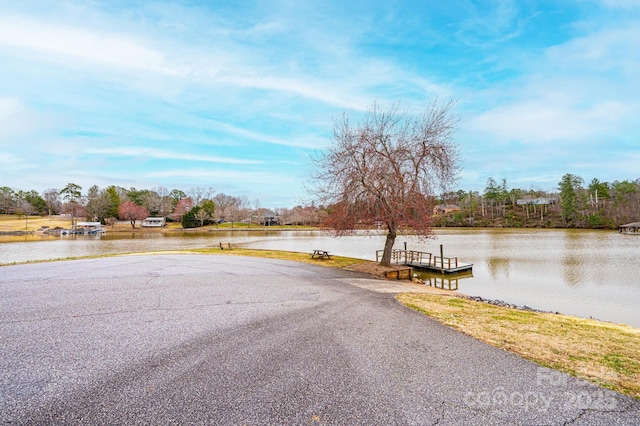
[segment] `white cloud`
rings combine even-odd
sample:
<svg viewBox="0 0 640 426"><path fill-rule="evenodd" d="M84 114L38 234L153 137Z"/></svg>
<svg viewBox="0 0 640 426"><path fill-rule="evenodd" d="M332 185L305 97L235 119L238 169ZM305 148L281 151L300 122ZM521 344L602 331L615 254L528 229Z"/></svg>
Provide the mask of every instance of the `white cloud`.
<svg viewBox="0 0 640 426"><path fill-rule="evenodd" d="M601 143L603 138L615 139L627 134L638 132L637 110L640 106L640 83L636 77L640 72L640 28L623 26L617 28L592 33L551 47L540 55L531 55L521 68L521 77L516 80L503 82L486 91L476 93L477 102L485 104L487 99L491 100L492 108L478 112L464 123L469 132L478 132L487 136L493 141L517 141L529 144L550 142L568 144Z"/></svg>
<svg viewBox="0 0 640 426"><path fill-rule="evenodd" d="M416 7L377 3L363 13L354 14L358 6L331 1L322 8L308 2L247 5L143 1L133 6L122 3L69 0L53 7L44 0L8 2L0 6L0 118L0 144L6 153L0 162L19 164L20 158L66 181L81 175L125 183L153 177L167 185L240 180L238 187L253 188L275 179L279 190L305 165L306 152L329 144L333 117L339 117L343 110L354 120L375 101L384 107L399 100L409 111L421 111L432 97L457 98L466 168L462 179L486 181L487 174L532 182L555 181L558 168L593 166L603 149L617 159L624 150L614 145L623 139L633 152L639 130L636 116L640 106L640 32L632 9L638 1L592 0L590 5L544 5L505 0L482 4L465 1L455 5ZM124 178L115 176L121 164L135 164ZM184 170L150 170L159 164ZM222 172L226 169L246 169L248 173Z"/></svg>
<svg viewBox="0 0 640 426"><path fill-rule="evenodd" d="M18 113L22 108L22 104L18 99L5 97L6 98L0 98L0 122L6 124L13 115Z"/></svg>
<svg viewBox="0 0 640 426"><path fill-rule="evenodd" d="M7 170L28 168L23 159L11 153L4 152L0 154L0 165L5 173Z"/></svg>
<svg viewBox="0 0 640 426"><path fill-rule="evenodd" d="M311 148L318 147L321 143L317 137L299 136L288 138L284 138L276 137L232 125L228 123L224 123L213 120L208 120L208 124L211 124L214 129L225 132L230 135L238 137L242 139L247 139L255 141L264 142L271 144L301 148Z"/></svg>
<svg viewBox="0 0 640 426"><path fill-rule="evenodd" d="M470 120L468 127L470 131L480 132L491 135L497 141L518 141L529 144L536 144L542 142L552 142L561 140L570 143L579 143L605 133L617 123L617 117L626 110L623 105L613 102L604 102L595 106L586 108L575 105L564 105L546 102L543 98L535 102L527 102L504 105L478 115Z"/></svg>
<svg viewBox="0 0 640 426"><path fill-rule="evenodd" d="M102 32L76 27L50 24L46 22L14 17L2 17L0 21L0 45L24 49L36 50L46 54L60 55L83 61L98 63L123 68L131 68L152 71L167 74L177 74L177 70L168 67L162 52L145 46L132 38L117 34Z"/></svg>
<svg viewBox="0 0 640 426"><path fill-rule="evenodd" d="M608 8L622 10L629 10L640 9L640 3L636 0L594 0L595 2L604 6Z"/></svg>
<svg viewBox="0 0 640 426"><path fill-rule="evenodd" d="M146 92L155 91L159 97L173 94L180 96L186 85L223 89L230 87L261 90L301 97L341 108L362 111L379 95L371 95L371 87L384 86L397 87L401 92L423 90L442 92L438 85L405 71L391 61L359 56L354 50L326 49L326 44L310 45L300 40L290 40L294 53L286 52L281 45L273 58L264 55L264 50L272 41L266 38L255 44L243 44L236 31L220 32L216 35L223 38L188 46L184 40L155 33L144 35L112 30L103 30L52 23L39 19L30 19L9 15L0 18L0 47L13 48L13 53L29 50L40 52L39 61L54 61L57 66L73 68L89 64L92 72L113 79L109 68L115 68L129 73L136 72L139 77L134 81L118 80ZM263 25L259 24L249 31L266 34L279 28L279 24L269 22ZM323 61L307 63L302 59L313 57L313 49L322 48ZM173 80L171 85L163 80L157 81L156 77L167 77ZM349 44L348 40L342 39L341 44ZM306 49L312 49L309 53L301 54ZM299 39L308 40L303 34ZM300 67L298 59L305 63Z"/></svg>
<svg viewBox="0 0 640 426"><path fill-rule="evenodd" d="M578 75L593 74L609 71L619 74L640 72L640 52L637 47L640 43L640 28L635 21L630 24L622 22L615 28L610 28L573 39L566 43L549 48L544 59L548 68L565 72L572 71Z"/></svg>
<svg viewBox="0 0 640 426"><path fill-rule="evenodd" d="M290 174L283 173L252 171L219 170L197 169L193 169L182 169L166 170L157 172L145 173L145 176L153 178L182 178L201 179L215 182L219 181L240 183L250 185L270 185L282 183L290 186L293 180Z"/></svg>
<svg viewBox="0 0 640 426"><path fill-rule="evenodd" d="M483 4L474 5L471 1L463 3L468 18L458 24L459 29L455 34L461 42L479 49L484 49L491 45L503 43L520 35L522 30L522 25L525 20L522 16L521 6L518 1L510 0L499 0L488 7Z"/></svg>
<svg viewBox="0 0 640 426"><path fill-rule="evenodd" d="M127 157L144 157L158 159L167 159L178 160L195 161L230 164L241 165L260 164L264 162L256 160L234 158L205 155L178 153L151 148L141 147L121 147L119 148L89 148L84 152L88 154Z"/></svg>
<svg viewBox="0 0 640 426"><path fill-rule="evenodd" d="M30 108L20 99L12 97L0 97L0 146L10 143L9 137L29 135L35 134L45 128L49 127L54 121L53 117Z"/></svg>
<svg viewBox="0 0 640 426"><path fill-rule="evenodd" d="M135 70L170 76L183 80L203 84L226 85L291 93L346 108L359 108L360 104L349 99L335 89L310 78L280 77L278 69L266 69L267 64L253 58L252 52L246 49L234 53L222 51L210 52L190 48L181 53L174 51L181 46L173 46L174 52L166 51L148 46L134 36L118 33L100 32L86 28L52 24L38 20L26 19L18 17L2 17L0 21L0 46L34 50L54 56L129 70ZM74 62L68 62L67 66L75 66Z"/></svg>

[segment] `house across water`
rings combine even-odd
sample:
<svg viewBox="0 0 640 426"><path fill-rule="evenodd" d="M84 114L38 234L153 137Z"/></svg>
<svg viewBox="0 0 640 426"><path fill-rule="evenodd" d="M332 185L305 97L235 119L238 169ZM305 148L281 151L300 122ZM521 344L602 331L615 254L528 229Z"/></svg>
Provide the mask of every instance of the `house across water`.
<svg viewBox="0 0 640 426"><path fill-rule="evenodd" d="M553 198L539 197L537 198L529 198L517 199L516 204L519 205L550 205L557 204L557 199Z"/></svg>
<svg viewBox="0 0 640 426"><path fill-rule="evenodd" d="M142 222L142 227L162 227L166 225L166 221L164 217L146 217Z"/></svg>

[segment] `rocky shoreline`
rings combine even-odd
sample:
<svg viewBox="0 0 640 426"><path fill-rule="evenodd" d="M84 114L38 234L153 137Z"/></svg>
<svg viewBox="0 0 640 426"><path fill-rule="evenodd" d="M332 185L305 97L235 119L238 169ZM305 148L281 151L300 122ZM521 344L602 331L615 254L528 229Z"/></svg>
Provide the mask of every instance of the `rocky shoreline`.
<svg viewBox="0 0 640 426"><path fill-rule="evenodd" d="M496 306L505 307L516 309L524 311L528 311L538 313L545 313L559 315L566 315L562 313L557 311L547 311L534 308L524 305L511 304L501 300L490 299L486 299L478 296L472 296L462 295L463 298L480 302L491 304ZM590 316L587 319L598 321L607 322L600 319Z"/></svg>
<svg viewBox="0 0 640 426"><path fill-rule="evenodd" d="M491 299L486 299L479 296L466 296L462 296L467 299L486 303L497 306L504 307L526 311L540 313L561 314L560 312L548 311L541 310L525 305L510 304L510 303L501 300Z"/></svg>

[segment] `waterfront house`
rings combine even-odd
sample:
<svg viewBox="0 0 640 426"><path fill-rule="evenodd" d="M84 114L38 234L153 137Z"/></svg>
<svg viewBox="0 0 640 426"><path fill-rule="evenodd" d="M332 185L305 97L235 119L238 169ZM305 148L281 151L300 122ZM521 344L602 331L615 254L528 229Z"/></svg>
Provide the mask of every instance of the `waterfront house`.
<svg viewBox="0 0 640 426"><path fill-rule="evenodd" d="M452 212L456 212L462 210L457 205L447 204L441 204L434 207L433 212L434 215L443 214L447 214Z"/></svg>
<svg viewBox="0 0 640 426"><path fill-rule="evenodd" d="M539 197L537 198L530 198L518 199L516 202L517 205L552 205L557 203L557 199L553 198Z"/></svg>
<svg viewBox="0 0 640 426"><path fill-rule="evenodd" d="M640 222L634 222L629 224L621 225L619 228L620 233L627 234L629 234L640 235Z"/></svg>
<svg viewBox="0 0 640 426"><path fill-rule="evenodd" d="M162 227L166 225L166 221L164 217L146 217L142 222L141 226L144 227Z"/></svg>

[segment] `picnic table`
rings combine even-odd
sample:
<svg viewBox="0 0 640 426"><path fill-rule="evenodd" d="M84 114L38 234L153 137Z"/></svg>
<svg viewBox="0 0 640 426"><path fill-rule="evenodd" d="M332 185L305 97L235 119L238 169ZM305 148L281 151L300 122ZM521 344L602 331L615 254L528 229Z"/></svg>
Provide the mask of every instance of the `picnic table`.
<svg viewBox="0 0 640 426"><path fill-rule="evenodd" d="M312 252L311 257L313 259L331 259L331 257L328 251L324 250L313 250L313 254Z"/></svg>

